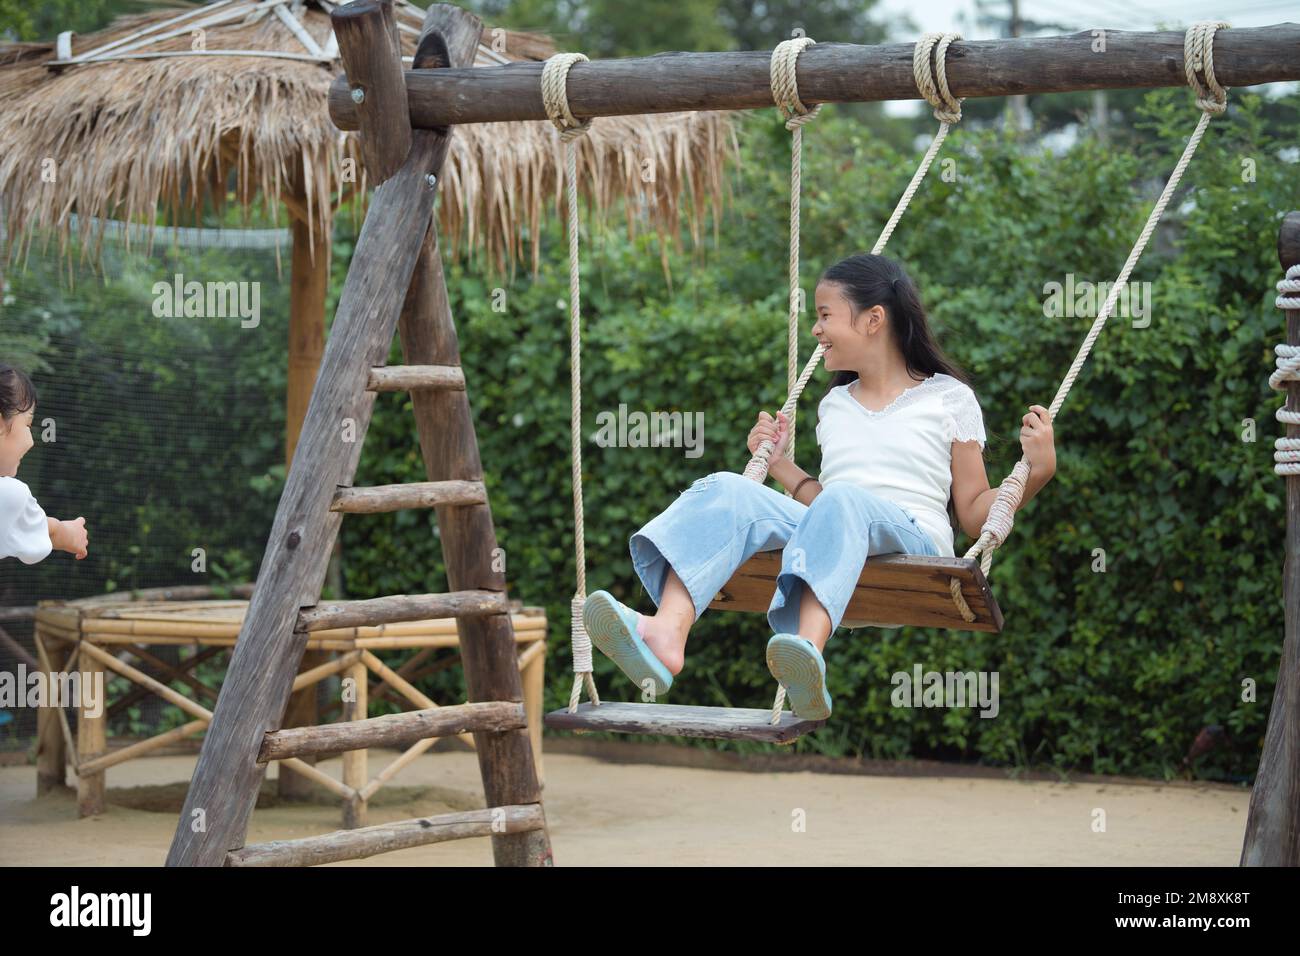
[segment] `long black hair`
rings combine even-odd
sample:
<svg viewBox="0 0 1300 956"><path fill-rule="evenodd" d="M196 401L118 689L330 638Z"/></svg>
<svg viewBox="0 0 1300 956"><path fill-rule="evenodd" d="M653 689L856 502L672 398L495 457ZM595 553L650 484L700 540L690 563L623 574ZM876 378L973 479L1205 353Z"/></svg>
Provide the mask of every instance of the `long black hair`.
<svg viewBox="0 0 1300 956"><path fill-rule="evenodd" d="M36 403L36 390L30 378L20 369L6 363L0 362L0 415L6 434L9 430L11 420L19 414L32 409Z"/></svg>
<svg viewBox="0 0 1300 956"><path fill-rule="evenodd" d="M910 376L946 373L970 386L967 375L944 354L933 336L919 291L900 263L884 256L859 252L827 268L818 281L839 284L852 305L854 324L859 313L876 305L883 305L895 338L900 347ZM845 369L833 373L830 389L850 383L860 377L855 370Z"/></svg>
<svg viewBox="0 0 1300 956"><path fill-rule="evenodd" d="M876 305L883 305L895 339L899 344L910 376L944 373L970 386L968 376L945 355L933 336L919 291L900 263L884 256L860 252L838 262L822 272L819 282L839 283L852 306L855 327L859 313ZM834 372L829 390L856 381L859 377L855 370L845 369ZM954 531L960 530L951 494L946 508Z"/></svg>

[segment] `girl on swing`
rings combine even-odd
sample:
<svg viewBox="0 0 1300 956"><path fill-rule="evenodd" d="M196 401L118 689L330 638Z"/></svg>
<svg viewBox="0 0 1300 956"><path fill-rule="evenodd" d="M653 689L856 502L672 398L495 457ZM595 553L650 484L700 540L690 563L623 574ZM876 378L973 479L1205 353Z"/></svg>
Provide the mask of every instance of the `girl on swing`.
<svg viewBox="0 0 1300 956"><path fill-rule="evenodd" d="M747 440L751 453L771 439L770 473L793 498L735 472L716 472L699 479L628 540L633 566L658 610L653 616L641 614L599 589L586 598L583 621L593 643L641 688L662 695L682 669L690 628L740 565L757 552L785 548L767 618L774 633L767 646L767 666L786 691L796 717L826 720L832 709L822 650L842 619L867 557L884 553L955 556L949 499L964 532L977 538L998 491L989 485L982 455L985 439L981 408L963 373L943 355L933 336L917 289L896 260L860 253L831 266L817 282L814 335L824 346L824 366L836 374L818 409L817 439L822 452L821 472L815 479L784 457L789 421L762 411ZM1022 420L1020 442L1031 469L1020 506L1029 501L1056 473L1053 428L1046 407L1032 404Z"/></svg>

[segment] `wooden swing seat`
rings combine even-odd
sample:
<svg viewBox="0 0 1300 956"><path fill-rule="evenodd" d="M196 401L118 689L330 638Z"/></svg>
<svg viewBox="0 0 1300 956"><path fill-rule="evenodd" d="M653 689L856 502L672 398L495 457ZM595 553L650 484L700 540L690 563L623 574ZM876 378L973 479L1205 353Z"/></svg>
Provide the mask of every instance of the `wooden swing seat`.
<svg viewBox="0 0 1300 956"><path fill-rule="evenodd" d="M868 557L840 625L848 627L908 625L1001 633L1004 619L977 559L892 553ZM759 552L739 567L708 608L766 613L774 593L776 576L782 566L782 550ZM955 577L961 582L962 595L977 619L969 623L962 617L952 597L948 579Z"/></svg>
<svg viewBox="0 0 1300 956"><path fill-rule="evenodd" d="M907 625L1001 632L1003 617L977 559L888 554L868 558L841 625L850 627ZM566 707L547 714L543 723L552 729L582 732L597 731L721 739L741 739L785 745L825 724L824 720L803 720L786 709L775 726L771 722L772 709L708 707L660 703L584 702L572 714ZM708 607L712 609L767 613L781 564L782 551L758 552L740 567ZM952 576L961 581L962 594L977 620L967 623L955 606L948 581Z"/></svg>
<svg viewBox="0 0 1300 956"><path fill-rule="evenodd" d="M563 708L547 713L544 725L552 729L585 732L599 731L667 736L749 740L772 743L789 743L824 724L825 720L804 720L785 710L776 726L771 723L772 708L731 708L650 703L606 702L596 705L589 702L580 703L575 713Z"/></svg>

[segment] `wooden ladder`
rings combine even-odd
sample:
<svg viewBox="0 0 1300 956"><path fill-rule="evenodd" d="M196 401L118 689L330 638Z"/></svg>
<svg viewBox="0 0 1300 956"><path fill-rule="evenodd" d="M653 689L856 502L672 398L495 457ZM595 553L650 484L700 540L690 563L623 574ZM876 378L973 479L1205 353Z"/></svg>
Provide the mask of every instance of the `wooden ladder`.
<svg viewBox="0 0 1300 956"><path fill-rule="evenodd" d="M248 610L214 711L166 864L220 866L320 864L465 837L490 836L496 865L551 865L551 851L527 724L503 570L497 570L495 536L432 216L437 182L452 130L411 131L391 3L362 0L333 10L332 18L350 85L366 92L358 106L366 171L378 183L358 241ZM336 753L466 733L473 733L488 808L353 829L303 839L245 846L247 826L269 760ZM280 728L310 632L437 617L456 617L468 694L468 703L317 727ZM327 565L342 515L435 507L450 589L449 593L387 596L370 600L318 603ZM367 488L351 487L377 392L409 390L428 482ZM434 5L426 19L415 64L422 68L472 65L483 25L477 17L449 5ZM400 333L404 366L385 367L395 329Z"/></svg>

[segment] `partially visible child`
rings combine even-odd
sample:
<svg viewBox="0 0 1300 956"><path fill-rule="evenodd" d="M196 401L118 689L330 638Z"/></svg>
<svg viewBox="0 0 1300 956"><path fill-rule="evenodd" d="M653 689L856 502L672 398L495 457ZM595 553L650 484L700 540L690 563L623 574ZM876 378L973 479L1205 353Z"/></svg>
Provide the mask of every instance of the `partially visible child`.
<svg viewBox="0 0 1300 956"><path fill-rule="evenodd" d="M54 550L67 551L80 560L88 555L88 539L84 517L68 520L61 520L47 516L26 484L15 478L20 460L34 445L31 431L36 405L35 389L30 379L22 370L0 362L0 559L16 557L25 564L33 564L44 559Z"/></svg>

